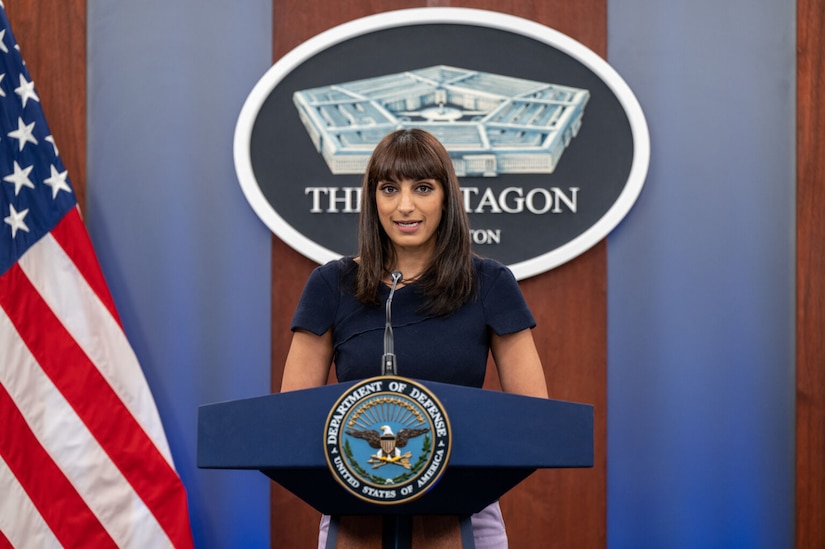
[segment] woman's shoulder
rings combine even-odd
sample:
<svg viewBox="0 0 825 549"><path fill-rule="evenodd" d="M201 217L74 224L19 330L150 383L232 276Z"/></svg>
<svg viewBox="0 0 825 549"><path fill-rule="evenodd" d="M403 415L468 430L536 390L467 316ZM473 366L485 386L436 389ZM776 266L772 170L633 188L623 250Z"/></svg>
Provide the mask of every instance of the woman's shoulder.
<svg viewBox="0 0 825 549"><path fill-rule="evenodd" d="M488 277L489 278L496 278L508 272L512 276L510 269L505 265L494 259L477 256L473 256L473 262L476 270L482 278Z"/></svg>
<svg viewBox="0 0 825 549"><path fill-rule="evenodd" d="M339 274L351 271L355 268L356 264L355 259L351 256L343 256L339 258L331 260L315 269L315 270L325 274Z"/></svg>
<svg viewBox="0 0 825 549"><path fill-rule="evenodd" d="M493 287L501 287L502 283L506 287L518 284L510 268L495 259L473 256L473 262L478 274L479 286L483 299Z"/></svg>
<svg viewBox="0 0 825 549"><path fill-rule="evenodd" d="M340 258L332 260L315 268L310 276L310 281L321 279L332 288L337 288L341 286L341 282L355 274L357 265L353 257L345 256Z"/></svg>

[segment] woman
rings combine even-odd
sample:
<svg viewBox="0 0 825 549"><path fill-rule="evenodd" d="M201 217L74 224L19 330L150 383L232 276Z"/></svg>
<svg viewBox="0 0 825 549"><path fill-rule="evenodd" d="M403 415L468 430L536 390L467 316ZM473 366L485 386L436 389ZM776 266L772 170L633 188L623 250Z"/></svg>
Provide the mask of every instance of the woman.
<svg viewBox="0 0 825 549"><path fill-rule="evenodd" d="M293 337L284 370L282 392L325 385L333 362L339 382L380 376L385 318L383 305L388 295L392 272L399 271L403 275L394 298L392 314L398 374L410 378L482 387L488 354L492 352L504 392L547 398L545 377L530 329L536 325L511 272L499 263L472 255L469 226L453 164L446 150L434 136L420 129L397 130L384 138L372 153L363 182L358 257L336 260L316 269L309 278L293 318ZM506 535L497 502L472 518L476 547L506 547ZM320 547L324 546L326 520L322 522Z"/></svg>

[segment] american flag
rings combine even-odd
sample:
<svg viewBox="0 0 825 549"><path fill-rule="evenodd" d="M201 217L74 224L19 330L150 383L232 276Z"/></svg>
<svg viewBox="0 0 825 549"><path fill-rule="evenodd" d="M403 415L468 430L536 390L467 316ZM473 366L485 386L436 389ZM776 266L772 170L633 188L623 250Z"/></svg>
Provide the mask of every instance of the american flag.
<svg viewBox="0 0 825 549"><path fill-rule="evenodd" d="M4 10L0 8L0 245L0 547L193 547L185 490L176 471L157 410L138 361L126 337L85 228L67 174L42 113L39 97L13 38Z"/></svg>

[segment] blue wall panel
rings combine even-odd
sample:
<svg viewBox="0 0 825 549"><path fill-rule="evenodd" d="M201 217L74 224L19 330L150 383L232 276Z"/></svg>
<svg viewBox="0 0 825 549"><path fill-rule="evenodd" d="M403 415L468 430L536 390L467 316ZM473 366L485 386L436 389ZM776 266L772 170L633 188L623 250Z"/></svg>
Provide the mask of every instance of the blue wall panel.
<svg viewBox="0 0 825 549"><path fill-rule="evenodd" d="M652 163L647 185L633 211L608 239L608 533L611 548L792 547L793 541L794 423L794 180L795 3L777 0L754 3L746 0L661 2L650 0L609 0L608 59L634 89L648 117L652 139Z"/></svg>
<svg viewBox="0 0 825 549"><path fill-rule="evenodd" d="M89 0L89 39L88 220L90 231L126 328L155 397L178 469L188 491L193 532L198 547L269 547L269 480L255 472L201 471L195 467L196 408L204 403L267 394L270 388L270 233L246 203L233 171L232 142L235 120L249 90L271 64L271 1L263 0L241 2L148 0L139 2L106 2Z"/></svg>

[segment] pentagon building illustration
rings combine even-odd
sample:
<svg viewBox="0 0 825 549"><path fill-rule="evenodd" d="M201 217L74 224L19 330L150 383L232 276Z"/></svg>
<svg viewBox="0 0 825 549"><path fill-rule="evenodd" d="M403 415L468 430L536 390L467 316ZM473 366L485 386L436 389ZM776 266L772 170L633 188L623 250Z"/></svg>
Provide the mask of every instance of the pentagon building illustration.
<svg viewBox="0 0 825 549"><path fill-rule="evenodd" d="M373 150L382 137L396 129L418 127L431 132L444 144L450 154L458 176L493 176L504 174L552 173L566 148L578 133L590 94L588 90L441 65L295 92L293 98L301 119L317 151L321 153L333 174L362 174Z"/></svg>

